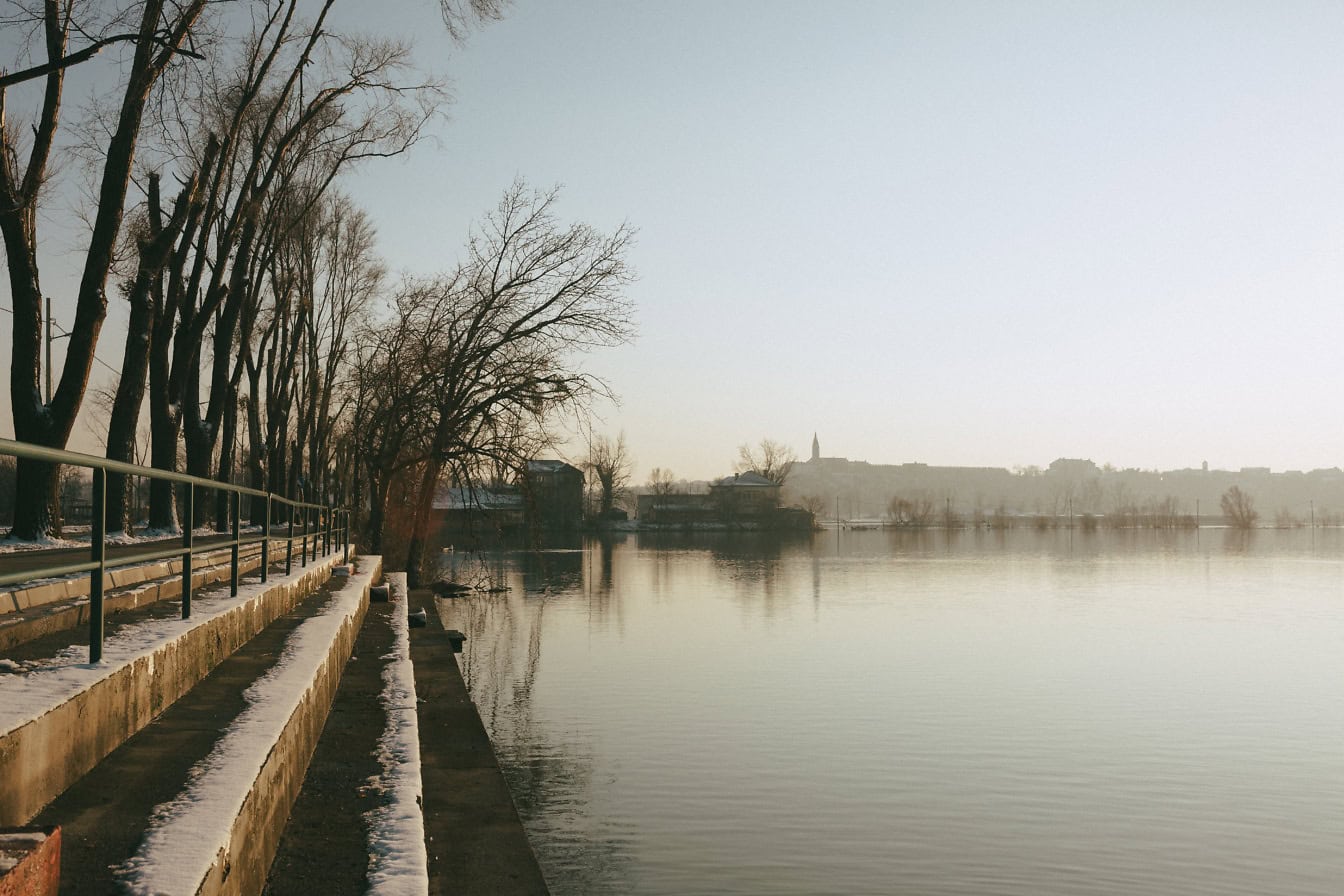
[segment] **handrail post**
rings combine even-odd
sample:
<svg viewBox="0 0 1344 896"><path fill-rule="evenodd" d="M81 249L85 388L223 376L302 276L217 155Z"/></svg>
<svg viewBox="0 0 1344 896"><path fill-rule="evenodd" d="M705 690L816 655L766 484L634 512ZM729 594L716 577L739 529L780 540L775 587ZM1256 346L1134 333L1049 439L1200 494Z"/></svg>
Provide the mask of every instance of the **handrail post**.
<svg viewBox="0 0 1344 896"><path fill-rule="evenodd" d="M230 597L236 597L239 589L239 572L240 550L239 544L240 534L240 494L235 491L230 494L228 505L231 511L231 531L232 535L231 560Z"/></svg>
<svg viewBox="0 0 1344 896"><path fill-rule="evenodd" d="M323 512L326 525L324 537L324 556L329 556L332 552L333 517L332 508L329 506L323 509Z"/></svg>
<svg viewBox="0 0 1344 896"><path fill-rule="evenodd" d="M192 592L192 521L194 517L194 498L195 484L188 482L185 492L185 498L182 519L183 541L182 590L182 619L190 619Z"/></svg>
<svg viewBox="0 0 1344 896"><path fill-rule="evenodd" d="M294 507L290 504L288 505L287 520L288 526L286 560L286 576L292 573L292 567L294 539Z"/></svg>
<svg viewBox="0 0 1344 896"><path fill-rule="evenodd" d="M308 563L308 540L309 518L309 508L304 506L297 509L302 514L303 528L303 533L301 548L301 566L306 566Z"/></svg>
<svg viewBox="0 0 1344 896"><path fill-rule="evenodd" d="M91 560L98 566L90 572L89 659L90 664L101 662L104 636L104 579L106 555L105 532L106 490L106 471L101 468L93 468L93 516L91 530Z"/></svg>
<svg viewBox="0 0 1344 896"><path fill-rule="evenodd" d="M344 538L344 551L343 562L348 566L350 559L350 543L351 511L347 509L343 512L344 520L343 532Z"/></svg>
<svg viewBox="0 0 1344 896"><path fill-rule="evenodd" d="M271 494L267 492L264 501L264 517L261 547L261 582L265 584L268 580L268 572L270 556L271 510Z"/></svg>

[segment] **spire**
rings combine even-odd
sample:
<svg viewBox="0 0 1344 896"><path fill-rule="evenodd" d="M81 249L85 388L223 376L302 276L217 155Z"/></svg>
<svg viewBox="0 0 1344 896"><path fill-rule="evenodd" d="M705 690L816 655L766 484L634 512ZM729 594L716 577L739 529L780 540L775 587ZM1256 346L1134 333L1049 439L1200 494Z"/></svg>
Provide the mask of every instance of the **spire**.
<svg viewBox="0 0 1344 896"><path fill-rule="evenodd" d="M814 430L814 436L812 444L811 460L815 461L820 459L819 443L816 432Z"/></svg>

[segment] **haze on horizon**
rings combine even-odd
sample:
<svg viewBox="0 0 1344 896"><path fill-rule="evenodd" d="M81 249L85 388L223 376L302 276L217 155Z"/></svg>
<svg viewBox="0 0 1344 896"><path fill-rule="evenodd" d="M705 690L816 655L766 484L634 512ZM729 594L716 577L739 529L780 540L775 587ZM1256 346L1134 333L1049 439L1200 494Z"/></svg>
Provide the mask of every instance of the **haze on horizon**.
<svg viewBox="0 0 1344 896"><path fill-rule="evenodd" d="M609 229L628 219L641 232L632 259L640 335L633 346L592 355L591 365L622 398L597 428L626 434L640 482L655 465L692 480L729 473L738 445L770 436L806 457L815 430L826 455L881 462L1014 467L1074 456L1119 466L1305 469L1344 465L1344 421L1336 410L1344 373L1338 335L1344 331L1344 122L1335 102L1344 92L1344 7L1331 4L848 3L821 10L807 3L550 4L517 0L503 19L452 45L431 2L345 13L417 37L420 57L454 82L451 117L407 157L366 167L344 185L378 222L380 247L393 269L432 271L450 266L470 225L518 175L539 187L563 183L562 213ZM127 309L114 295L98 356L115 364ZM61 318L63 281L53 268L43 273ZM71 448L96 451L86 427L78 426ZM13 434L5 401L0 433Z"/></svg>

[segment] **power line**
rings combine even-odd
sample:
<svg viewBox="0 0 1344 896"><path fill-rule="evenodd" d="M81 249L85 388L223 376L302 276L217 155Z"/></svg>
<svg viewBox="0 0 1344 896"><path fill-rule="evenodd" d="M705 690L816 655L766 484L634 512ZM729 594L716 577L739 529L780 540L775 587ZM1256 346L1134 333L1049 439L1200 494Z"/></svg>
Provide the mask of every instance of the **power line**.
<svg viewBox="0 0 1344 896"><path fill-rule="evenodd" d="M121 371L101 359L95 352L92 359L97 362L120 377ZM58 335L63 338L69 338L72 334L64 331L59 324L54 324L58 329L62 330ZM14 314L13 310L0 305L0 311L11 314Z"/></svg>

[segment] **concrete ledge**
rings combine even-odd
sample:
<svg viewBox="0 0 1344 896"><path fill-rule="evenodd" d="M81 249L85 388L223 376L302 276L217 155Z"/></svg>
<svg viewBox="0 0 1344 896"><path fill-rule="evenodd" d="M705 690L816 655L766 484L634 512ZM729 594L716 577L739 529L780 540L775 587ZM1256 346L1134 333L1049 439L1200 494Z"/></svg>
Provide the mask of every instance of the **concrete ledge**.
<svg viewBox="0 0 1344 896"><path fill-rule="evenodd" d="M0 591L0 616L68 599L88 597L90 576L82 574L68 578L41 584ZM131 587L154 579L180 577L182 565L180 555L153 562L107 569L104 575L104 589ZM226 548L199 553L194 556L194 564L203 569L223 564L227 568L230 558L230 549ZM240 547L240 559L248 558L254 569L259 562L260 544L253 544ZM113 557L108 563L116 563Z"/></svg>
<svg viewBox="0 0 1344 896"><path fill-rule="evenodd" d="M454 894L489 894L493 896L548 896L549 891L504 778L489 737L464 682L453 648L444 630L432 592L425 590L410 591L409 608L427 611L427 627L411 631L410 648L418 704L423 804L431 896Z"/></svg>
<svg viewBox="0 0 1344 896"><path fill-rule="evenodd" d="M333 598L340 603L309 620L292 634L282 657L283 670L274 679L253 685L256 713L244 712L216 746L210 757L196 768L192 784L177 800L155 810L159 818L123 878L132 893L189 892L202 896L260 893L322 730L367 609L369 586L381 573L381 557L368 557L358 576ZM284 662L298 641L308 635L305 627L317 624L312 636L326 641L318 657L305 645L298 645L288 667ZM228 822L227 842L210 857L210 826L217 821ZM264 757L253 780L237 777L257 753ZM274 715L280 708L288 711L278 733L271 726ZM240 806L232 818L218 815L229 804ZM325 625L335 626L330 636ZM233 787L233 795L220 792Z"/></svg>
<svg viewBox="0 0 1344 896"><path fill-rule="evenodd" d="M76 579L13 592L0 598L0 652L46 635L86 627L89 621L88 576L81 576ZM107 575L109 582L121 577L120 591L109 591L104 598L104 615L132 610L147 604L181 597L181 564L179 560L110 571ZM231 575L228 551L200 555L201 567L193 567L193 590L228 581ZM55 597L48 601L32 601L28 593L57 587L79 602L57 607L49 605L65 598ZM240 576L255 572L260 567L260 549L240 552ZM19 612L4 610L5 603L12 599L17 602L22 593L26 602ZM129 587L129 583L138 578L138 587Z"/></svg>
<svg viewBox="0 0 1344 896"><path fill-rule="evenodd" d="M40 716L0 734L0 826L22 825L108 754L193 687L227 656L325 582L341 556L334 554L289 577L270 584L265 590L224 612L210 618L105 675L69 699Z"/></svg>

